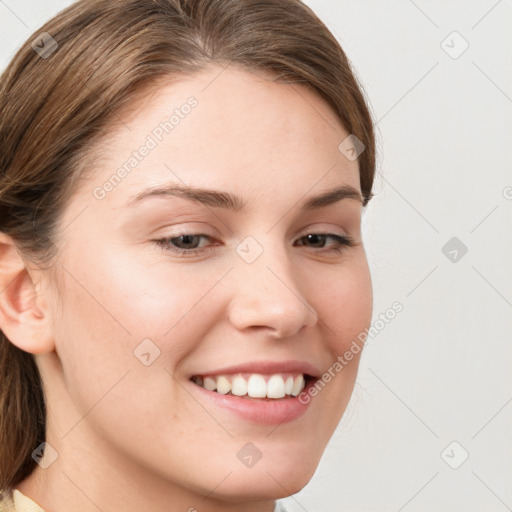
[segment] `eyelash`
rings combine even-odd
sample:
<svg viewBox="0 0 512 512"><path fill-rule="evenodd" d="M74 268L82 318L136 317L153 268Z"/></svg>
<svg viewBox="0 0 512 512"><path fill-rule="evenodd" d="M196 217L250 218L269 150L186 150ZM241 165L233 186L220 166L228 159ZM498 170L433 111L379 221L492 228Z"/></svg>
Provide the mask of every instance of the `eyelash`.
<svg viewBox="0 0 512 512"><path fill-rule="evenodd" d="M182 249L170 245L171 242L182 237L202 237L210 239L213 238L205 234L195 233L184 233L176 236L163 238L154 240L153 241L165 251L185 257L189 255L194 255L204 251L211 250L211 246L206 248ZM301 240L313 235L322 237L331 238L337 243L333 248L329 249L325 252L338 254L344 252L349 247L354 247L355 243L353 238L347 235L341 235L325 233L309 233L299 238ZM321 251L324 248L320 248Z"/></svg>

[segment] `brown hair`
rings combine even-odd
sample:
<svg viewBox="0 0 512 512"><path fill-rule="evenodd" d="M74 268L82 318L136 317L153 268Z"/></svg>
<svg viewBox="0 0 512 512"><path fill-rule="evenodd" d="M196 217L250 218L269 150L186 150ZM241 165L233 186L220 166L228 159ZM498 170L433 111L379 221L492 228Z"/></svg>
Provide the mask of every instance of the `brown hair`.
<svg viewBox="0 0 512 512"><path fill-rule="evenodd" d="M310 86L326 100L338 115L345 129L363 142L365 150L359 157L360 183L365 205L370 201L375 169L375 146L373 122L359 84L341 47L323 23L299 0L80 0L44 25L17 53L0 79L0 230L14 239L21 254L42 266L48 264L56 254L55 235L60 213L86 168L85 159L93 157L91 148L105 133L123 107L129 107L149 89L157 87L159 79L170 79L199 71L210 63L237 64L248 70L271 71L276 81ZM46 414L43 387L33 354L17 349L0 330L0 491L13 488L31 473L35 466L31 453L45 438ZM59 47L54 47L44 32L50 34Z"/></svg>

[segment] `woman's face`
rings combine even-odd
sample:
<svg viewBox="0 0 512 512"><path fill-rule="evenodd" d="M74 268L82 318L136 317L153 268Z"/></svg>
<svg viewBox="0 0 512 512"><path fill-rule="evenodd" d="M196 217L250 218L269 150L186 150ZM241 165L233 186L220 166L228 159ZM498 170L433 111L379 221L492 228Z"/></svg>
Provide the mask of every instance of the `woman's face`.
<svg viewBox="0 0 512 512"><path fill-rule="evenodd" d="M49 405L50 422L47 440L60 454L54 466L76 477L84 488L92 488L83 479L108 477L149 487L175 486L223 500L274 499L300 490L313 475L324 449L346 407L354 385L360 353L340 371L332 371L333 366L371 321L372 301L371 281L360 230L362 205L355 195L308 205L312 198L345 186L360 192L358 162L347 159L337 147L349 135L326 103L305 87L275 83L239 68L213 66L199 74L162 87L129 116L117 116L122 125L105 140L99 162L70 201L60 220L59 257L56 269L59 278L53 320L55 353L38 357ZM293 396L301 387L302 374L318 378L330 368L334 375L308 403ZM349 236L354 246L343 246L335 236ZM76 471L81 465L94 468L89 477ZM172 193L170 187L182 187L189 192Z"/></svg>

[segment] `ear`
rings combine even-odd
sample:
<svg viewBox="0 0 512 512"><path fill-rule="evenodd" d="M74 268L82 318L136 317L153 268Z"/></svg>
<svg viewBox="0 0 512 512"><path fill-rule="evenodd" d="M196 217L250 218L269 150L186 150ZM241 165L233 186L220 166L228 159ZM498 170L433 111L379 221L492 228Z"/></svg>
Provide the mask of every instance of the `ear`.
<svg viewBox="0 0 512 512"><path fill-rule="evenodd" d="M0 232L0 329L14 345L24 351L34 354L50 352L54 349L54 339L51 331L50 310L44 297L38 292L39 282L34 283L33 279L40 278L41 274L29 268L21 256L13 239L4 233Z"/></svg>

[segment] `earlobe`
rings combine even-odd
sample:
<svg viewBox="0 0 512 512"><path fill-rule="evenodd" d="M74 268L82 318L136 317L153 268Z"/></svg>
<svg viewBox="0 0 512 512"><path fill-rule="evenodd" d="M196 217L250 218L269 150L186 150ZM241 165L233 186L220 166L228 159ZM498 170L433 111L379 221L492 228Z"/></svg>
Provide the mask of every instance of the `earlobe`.
<svg viewBox="0 0 512 512"><path fill-rule="evenodd" d="M49 352L54 349L53 337L50 328L50 310L46 306L46 302L38 289L38 283L34 283L33 279L37 274L29 269L21 256L13 239L4 233L0 233L0 329L15 346L29 353L37 354Z"/></svg>

